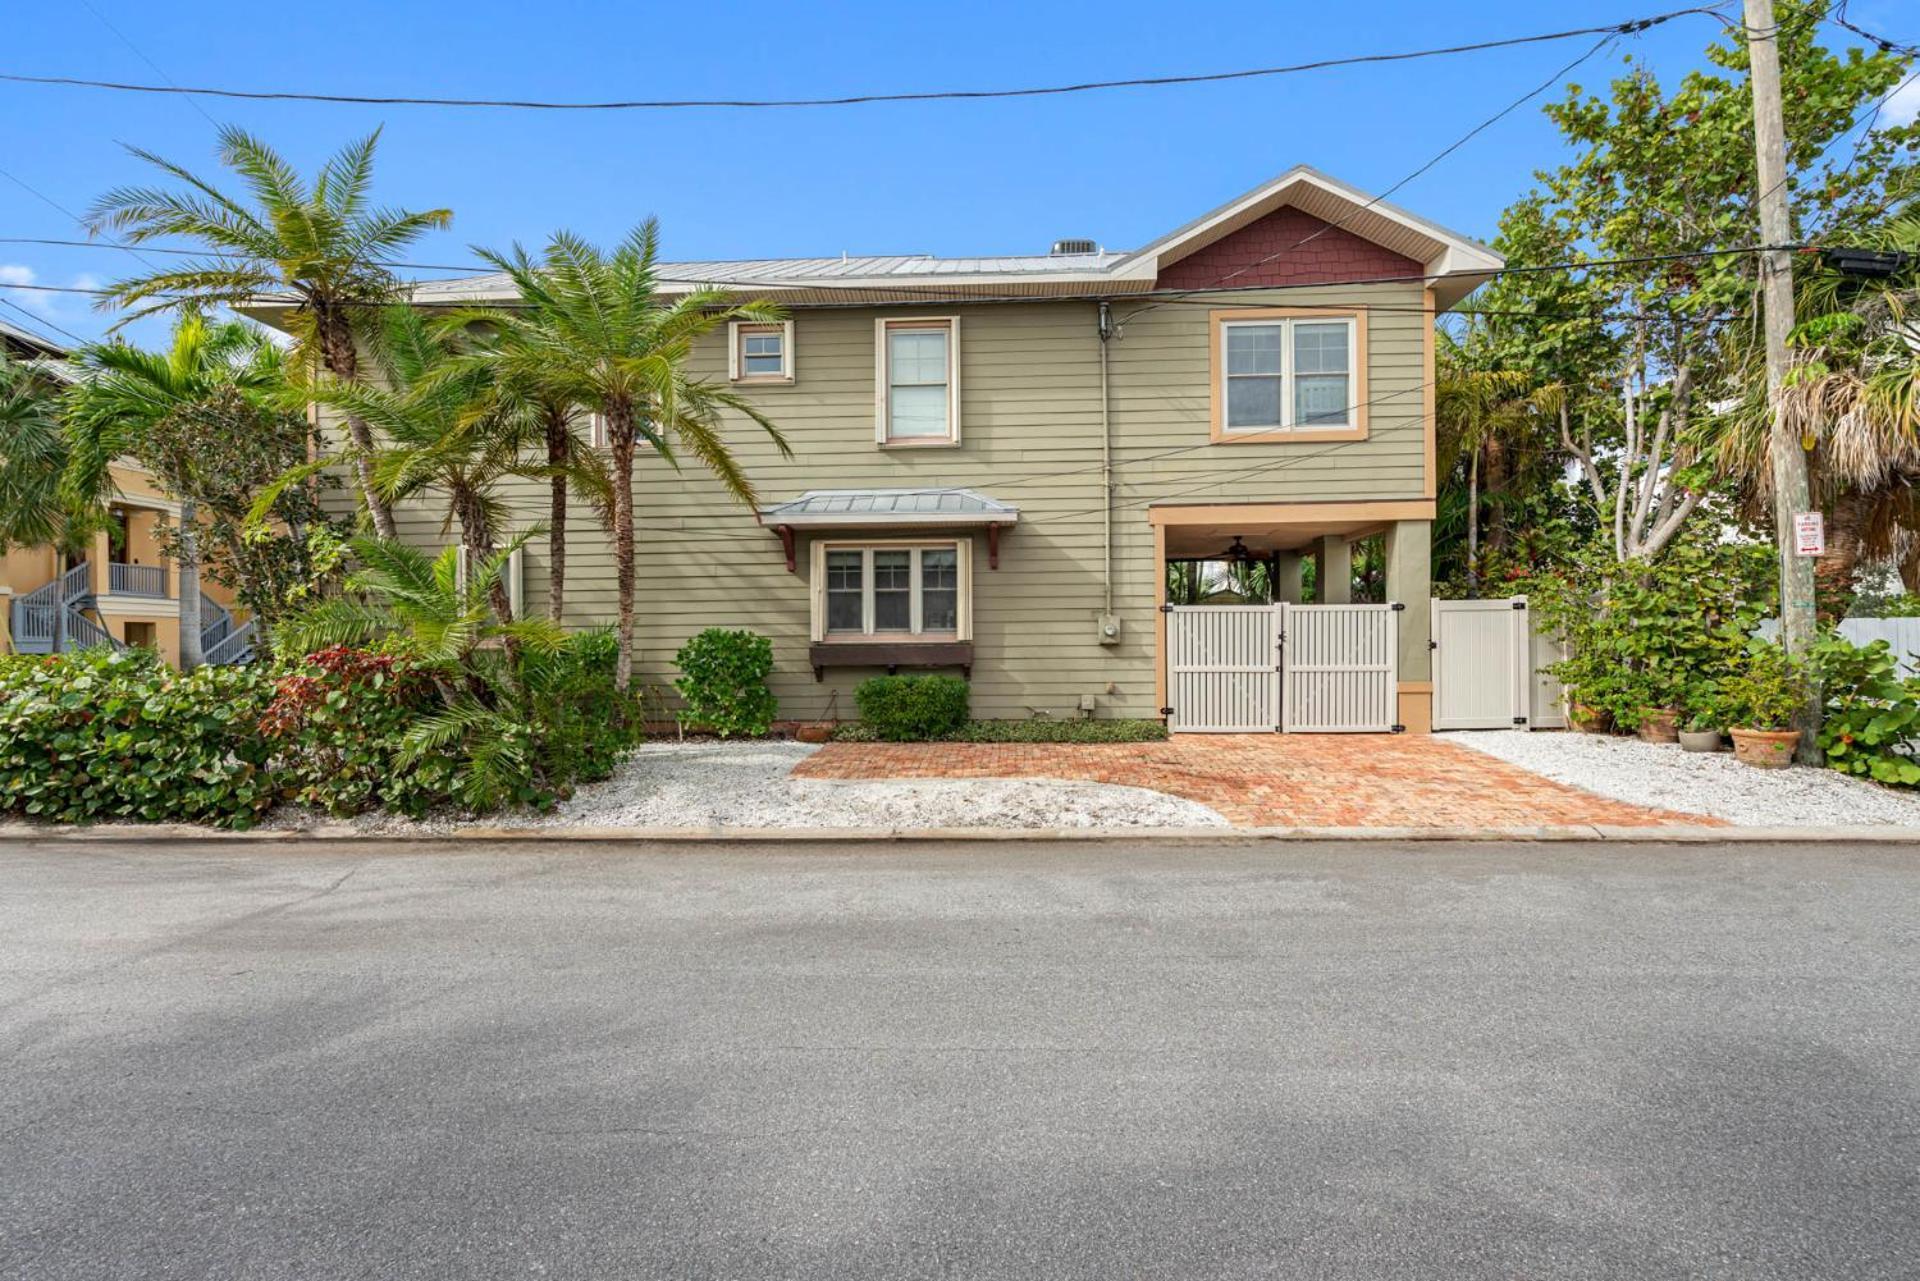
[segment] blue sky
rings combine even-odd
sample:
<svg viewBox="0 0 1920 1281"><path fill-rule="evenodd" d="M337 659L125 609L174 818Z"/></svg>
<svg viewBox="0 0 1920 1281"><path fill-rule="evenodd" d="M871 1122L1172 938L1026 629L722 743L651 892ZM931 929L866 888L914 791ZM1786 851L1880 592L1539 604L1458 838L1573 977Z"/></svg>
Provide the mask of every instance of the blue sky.
<svg viewBox="0 0 1920 1281"><path fill-rule="evenodd" d="M662 218L669 257L728 258L849 252L1039 253L1057 236L1090 236L1111 247L1131 247L1301 161L1378 193L1578 55L1591 40L1217 85L1112 91L1056 98L772 111L549 113L194 100L0 83L0 116L9 122L0 166L40 195L0 177L0 236L76 237L72 218L110 185L149 178L119 144L135 143L212 174L212 118L254 130L309 170L342 141L384 123L379 192L385 202L455 210L454 228L409 255L420 262L464 262L467 244L538 243L556 227L611 241L649 212ZM9 5L3 69L32 74L372 94L563 98L782 96L989 87L1218 70L1449 44L1619 20L1657 11L1671 0L1453 5L1381 0L1360 4L973 3L968 5L471 3L456 7L406 0L276 8L218 0L193 6L191 21L125 0L81 0L67 5ZM1392 198L1450 227L1489 236L1500 209L1563 155L1537 101L1497 124ZM131 269L119 251L0 244L0 281L89 286ZM1714 27L1693 16L1627 40L1567 78L1597 86L1637 53L1670 79L1695 64ZM111 322L83 298L0 289L51 325L93 338ZM1901 40L1920 36L1902 0L1854 0L1852 19ZM157 342L161 327L147 323L134 336Z"/></svg>

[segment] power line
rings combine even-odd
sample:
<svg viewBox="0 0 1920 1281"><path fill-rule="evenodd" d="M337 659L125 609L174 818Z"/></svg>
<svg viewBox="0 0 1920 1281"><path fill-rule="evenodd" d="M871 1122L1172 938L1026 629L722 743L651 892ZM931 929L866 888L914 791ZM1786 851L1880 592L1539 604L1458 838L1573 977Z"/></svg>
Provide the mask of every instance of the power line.
<svg viewBox="0 0 1920 1281"><path fill-rule="evenodd" d="M0 244L14 244L112 250L134 253L154 253L178 256L223 259L246 259L248 256L220 250L204 250L146 245L137 247L123 243L89 240L46 237L11 236L0 238ZM456 271L470 273L490 273L491 269L480 263L462 264L442 264L384 261L377 265L388 268Z"/></svg>
<svg viewBox="0 0 1920 1281"><path fill-rule="evenodd" d="M272 101L300 101L347 104L573 111L646 110L719 108L754 109L829 107L901 102L966 101L1052 96L1129 88L1163 87L1267 78L1346 66L1384 64L1552 42L1591 35L1630 35L1694 13L1719 18L1713 8L1696 6L1609 24L1417 50L1341 57L1275 66L1206 73L1114 79L1009 89L925 91L782 99L676 99L584 101L360 95L279 90L261 91L135 83L84 78L0 73L0 80L26 84L89 88L125 92Z"/></svg>
<svg viewBox="0 0 1920 1281"><path fill-rule="evenodd" d="M84 344L87 340L52 321L36 314L9 299L0 296L0 303L27 318L36 326L43 325L80 343Z"/></svg>
<svg viewBox="0 0 1920 1281"><path fill-rule="evenodd" d="M177 83L157 64L112 23L88 0L81 0L82 4L95 18L124 45L172 87L178 89ZM218 128L218 124L193 96L187 95L188 102L209 124Z"/></svg>

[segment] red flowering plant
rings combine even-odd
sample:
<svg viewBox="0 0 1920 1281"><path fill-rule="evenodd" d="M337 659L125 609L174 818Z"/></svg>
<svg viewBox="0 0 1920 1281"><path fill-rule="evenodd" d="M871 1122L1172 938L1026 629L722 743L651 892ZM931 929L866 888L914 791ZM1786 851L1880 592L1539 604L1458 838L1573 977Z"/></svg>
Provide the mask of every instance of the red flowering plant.
<svg viewBox="0 0 1920 1281"><path fill-rule="evenodd" d="M433 676L406 657L340 644L310 653L276 683L274 697L259 721L259 731L276 749L275 771L283 781L282 798L342 816L380 807L417 816L447 797L453 767L443 758L403 761L402 742L411 726L439 705Z"/></svg>

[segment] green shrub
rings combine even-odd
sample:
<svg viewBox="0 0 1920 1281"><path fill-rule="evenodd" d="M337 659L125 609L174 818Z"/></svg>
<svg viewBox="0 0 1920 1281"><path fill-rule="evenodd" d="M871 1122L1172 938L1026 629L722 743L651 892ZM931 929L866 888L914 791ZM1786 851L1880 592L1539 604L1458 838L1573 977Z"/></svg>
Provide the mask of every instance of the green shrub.
<svg viewBox="0 0 1920 1281"><path fill-rule="evenodd" d="M271 680L251 667L204 667L184 676L163 665L148 651L102 649L7 663L0 670L0 812L61 822L116 820L207 822L232 827L248 827L276 798L264 768L271 748L256 732L256 723L272 694Z"/></svg>
<svg viewBox="0 0 1920 1281"><path fill-rule="evenodd" d="M1105 743L1159 741L1167 737L1166 724L1158 720L1120 718L1054 720L1037 718L1024 720L987 720L969 721L947 734L940 736L940 741L994 743ZM852 723L836 727L834 738L843 741L876 741L881 737L866 723Z"/></svg>
<svg viewBox="0 0 1920 1281"><path fill-rule="evenodd" d="M574 633L557 653L529 658L526 669L533 724L537 731L536 750L540 771L562 788L609 777L622 754L642 739L645 721L638 691L622 693L615 682L619 640L611 628L602 628Z"/></svg>
<svg viewBox="0 0 1920 1281"><path fill-rule="evenodd" d="M1569 657L1546 669L1565 683L1573 700L1606 712L1623 731L1636 728L1648 710L1679 706L1685 716L1719 714L1711 705L1696 709L1691 702L1718 688L1740 662L1756 625L1770 612L1774 595L1772 562L1767 548L1722 542L1705 530L1677 542L1652 561L1619 562L1606 547L1596 547L1566 572L1534 581L1529 595L1543 630L1564 639Z"/></svg>
<svg viewBox="0 0 1920 1281"><path fill-rule="evenodd" d="M410 763L404 760L404 740L415 723L439 705L440 695L431 672L401 657L340 645L309 654L276 682L274 699L258 719L258 732L271 749L281 800L314 807L336 816L347 816L378 808L415 817L452 799L455 768L447 754Z"/></svg>
<svg viewBox="0 0 1920 1281"><path fill-rule="evenodd" d="M1920 786L1920 765L1913 753L1915 739L1920 739L1920 679L1899 677L1897 660L1884 639L1863 647L1854 646L1839 635L1828 635L1815 645L1810 659L1827 703L1818 742L1832 768L1894 786Z"/></svg>
<svg viewBox="0 0 1920 1281"><path fill-rule="evenodd" d="M1730 729L1790 730L1807 703L1808 685L1800 664L1781 645L1765 640L1754 640L1743 655L1732 663L1730 673L1719 682L1720 701Z"/></svg>
<svg viewBox="0 0 1920 1281"><path fill-rule="evenodd" d="M914 741L934 739L957 732L968 720L969 684L961 678L941 675L900 675L871 678L857 685L854 698L862 720L880 739L890 741Z"/></svg>
<svg viewBox="0 0 1920 1281"><path fill-rule="evenodd" d="M688 640L674 657L682 676L673 683L687 704L689 722L723 737L765 735L776 713L776 700L767 682L773 667L772 645L768 638L749 631L708 628Z"/></svg>

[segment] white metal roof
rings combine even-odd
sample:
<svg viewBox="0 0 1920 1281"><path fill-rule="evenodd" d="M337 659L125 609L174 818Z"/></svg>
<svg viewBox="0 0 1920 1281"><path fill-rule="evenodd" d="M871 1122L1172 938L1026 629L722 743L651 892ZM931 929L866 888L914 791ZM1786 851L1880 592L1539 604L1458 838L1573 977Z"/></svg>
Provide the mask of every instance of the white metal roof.
<svg viewBox="0 0 1920 1281"><path fill-rule="evenodd" d="M807 491L792 500L762 509L757 515L767 525L834 527L865 525L950 527L961 525L1016 524L1019 509L971 489L946 487L814 490Z"/></svg>
<svg viewBox="0 0 1920 1281"><path fill-rule="evenodd" d="M1484 245L1306 166L1298 166L1132 252L954 257L883 255L669 262L657 266L664 292L683 292L703 285L736 290L791 305L874 304L1001 297L1104 297L1153 292L1160 270L1276 209L1295 207L1420 263L1442 309L1451 306L1500 269L1505 260ZM444 306L513 301L516 297L508 276L489 274L414 283L410 297L419 304ZM250 312L270 321L285 302L264 298Z"/></svg>

